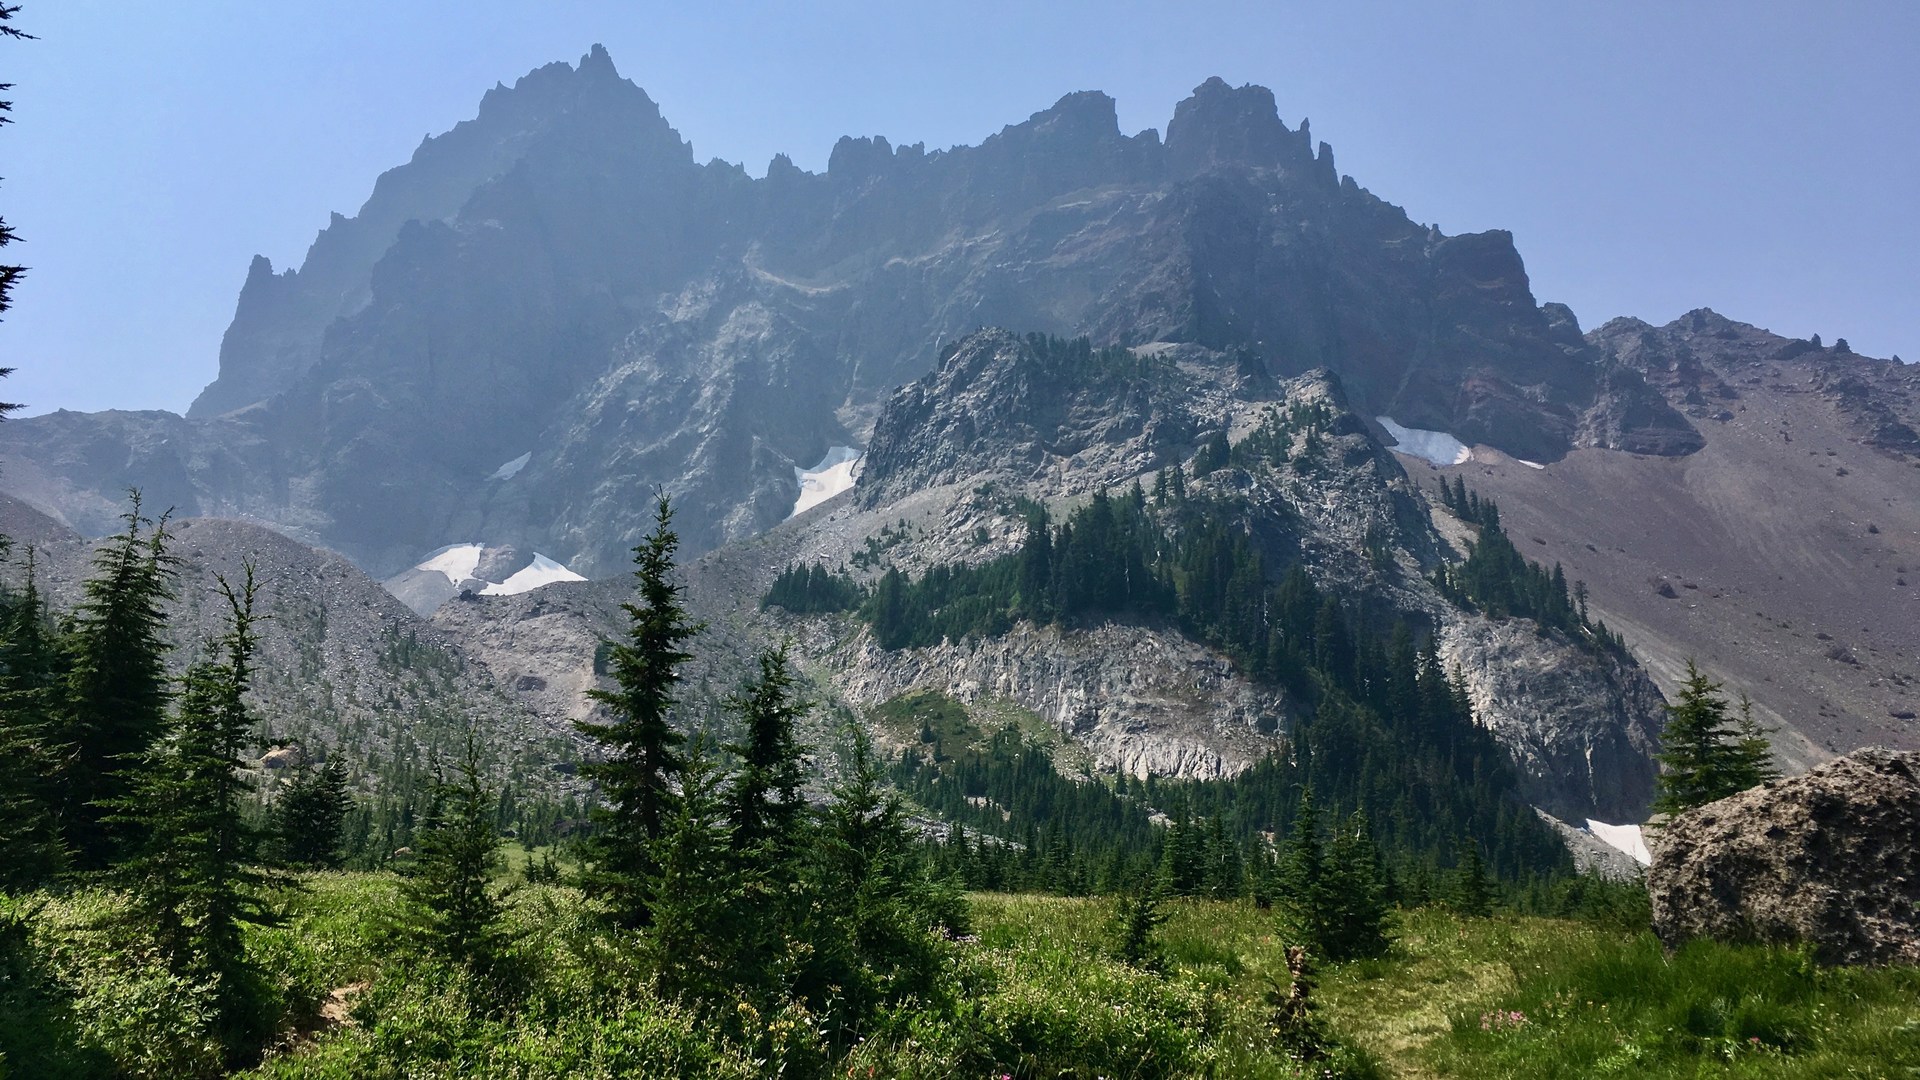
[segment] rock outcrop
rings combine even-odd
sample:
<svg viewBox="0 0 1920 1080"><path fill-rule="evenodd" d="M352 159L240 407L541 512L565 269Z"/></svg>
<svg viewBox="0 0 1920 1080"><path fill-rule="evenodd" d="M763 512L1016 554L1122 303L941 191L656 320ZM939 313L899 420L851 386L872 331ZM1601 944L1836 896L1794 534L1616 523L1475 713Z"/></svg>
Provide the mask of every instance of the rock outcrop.
<svg viewBox="0 0 1920 1080"><path fill-rule="evenodd" d="M1656 932L1670 945L1692 938L1811 944L1819 961L1830 964L1920 963L1920 754L1868 747L1790 779L1778 780L1676 816L1657 830L1648 880Z"/></svg>

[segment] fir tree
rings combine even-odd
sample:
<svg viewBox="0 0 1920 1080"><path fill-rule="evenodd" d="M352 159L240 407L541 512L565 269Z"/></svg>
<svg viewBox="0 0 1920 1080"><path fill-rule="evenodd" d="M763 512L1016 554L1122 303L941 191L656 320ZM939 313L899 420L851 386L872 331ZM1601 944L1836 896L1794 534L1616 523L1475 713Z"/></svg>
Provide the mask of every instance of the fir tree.
<svg viewBox="0 0 1920 1080"><path fill-rule="evenodd" d="M63 761L63 826L79 869L100 869L132 847L134 819L124 815L109 823L109 807L125 803L139 759L163 731L170 692L165 663L165 601L170 599L175 560L167 551L166 516L156 524L142 516L140 495L133 491L124 531L98 550L68 641L66 704L55 736Z"/></svg>
<svg viewBox="0 0 1920 1080"><path fill-rule="evenodd" d="M1668 720L1662 735L1662 750L1657 756L1663 767L1653 808L1658 812L1676 813L1726 797L1762 783L1774 775L1765 739L1751 720L1750 703L1744 707L1741 721L1732 718L1720 684L1709 680L1689 658L1686 678L1679 691L1677 703L1667 706Z"/></svg>
<svg viewBox="0 0 1920 1080"><path fill-rule="evenodd" d="M1194 461L1194 477L1203 477L1227 465L1231 455L1227 431L1223 428L1213 433L1196 454Z"/></svg>
<svg viewBox="0 0 1920 1080"><path fill-rule="evenodd" d="M150 925L172 969L183 975L217 981L222 1012L232 1022L245 1005L248 978L241 924L266 921L259 897L266 878L253 866L258 838L244 811L252 790L241 769L255 722L245 700L250 688L257 588L251 565L238 592L221 578L218 585L229 608L229 627L209 657L192 664L180 681L180 690L165 738L153 748L129 795L113 803L110 824L131 823L141 842L113 871L144 923Z"/></svg>
<svg viewBox="0 0 1920 1080"><path fill-rule="evenodd" d="M1162 907L1164 875L1151 875L1133 890L1119 895L1110 922L1110 929L1115 957L1129 966L1165 975L1170 965L1157 931L1168 919L1168 913Z"/></svg>
<svg viewBox="0 0 1920 1080"><path fill-rule="evenodd" d="M1461 914L1478 917L1486 917L1491 913L1494 900L1494 887L1478 845L1469 839L1460 842L1461 855L1455 871L1450 906Z"/></svg>
<svg viewBox="0 0 1920 1080"><path fill-rule="evenodd" d="M26 268L16 264L0 264L0 314L11 308L13 288L24 275ZM19 9L19 5L0 3L0 38L31 39L32 35L8 24ZM0 217L0 249L19 239L13 229ZM0 100L0 126L11 122L12 100ZM18 404L0 402L0 420L20 408ZM13 83L0 83L0 94L12 89ZM13 368L0 368L0 378L12 372Z"/></svg>
<svg viewBox="0 0 1920 1080"><path fill-rule="evenodd" d="M1295 931L1316 951L1323 950L1332 906L1328 901L1326 858L1320 831L1319 816L1310 787L1302 791L1281 858L1280 875L1283 888L1283 908Z"/></svg>
<svg viewBox="0 0 1920 1080"><path fill-rule="evenodd" d="M793 733L793 722L804 713L804 706L796 700L787 645L759 655L757 676L727 701L728 709L744 730L742 742L730 748L740 762L728 800L736 846L743 850L765 849L770 857L791 858L804 803L799 793L804 760Z"/></svg>
<svg viewBox="0 0 1920 1080"><path fill-rule="evenodd" d="M743 936L756 929L743 917L741 875L735 859L734 829L727 814L726 774L702 735L694 740L679 771L681 788L659 833L648 842L645 905L651 919L644 943L654 974L655 988L663 997L698 1007L715 1005L731 997L741 982Z"/></svg>
<svg viewBox="0 0 1920 1080"><path fill-rule="evenodd" d="M342 842L345 823L354 803L348 789L348 775L343 761L336 756L317 768L306 768L299 771L280 794L273 807L272 824L280 858L289 866L313 869L337 869L343 862Z"/></svg>
<svg viewBox="0 0 1920 1080"><path fill-rule="evenodd" d="M594 689L589 695L612 713L610 722L584 721L575 726L604 749L608 759L582 770L600 784L605 805L595 814L598 827L589 848L592 864L582 881L589 894L606 901L615 920L627 926L645 925L649 918L645 886L653 870L651 850L673 808L673 786L684 766L678 750L685 738L669 723L681 667L692 658L684 646L701 629L688 617L674 573L678 538L671 526L673 508L664 492L657 497L654 529L634 550L639 598L622 606L630 621L626 641L609 643L610 672L617 685L613 690Z"/></svg>
<svg viewBox="0 0 1920 1080"><path fill-rule="evenodd" d="M917 845L898 794L887 788L867 734L855 721L847 725L848 752L842 778L834 785L803 890L811 898L798 935L812 947L801 973L801 994L823 1005L836 997L849 1021L865 1017L880 1005L934 994L941 966L941 951L933 930L962 933L966 928L964 900L954 888L931 877L915 854ZM964 857L967 862L987 862L985 847ZM966 848L964 833L957 830L949 845Z"/></svg>
<svg viewBox="0 0 1920 1080"><path fill-rule="evenodd" d="M1326 957L1336 960L1377 957L1384 954L1392 941L1388 925L1390 906L1368 820L1364 814L1356 813L1342 825L1326 852L1330 884L1328 899L1331 905L1323 947Z"/></svg>
<svg viewBox="0 0 1920 1080"><path fill-rule="evenodd" d="M65 865L65 854L56 817L56 758L49 741L62 690L57 641L37 585L34 550L28 548L24 588L0 609L0 891L27 889L49 882Z"/></svg>
<svg viewBox="0 0 1920 1080"><path fill-rule="evenodd" d="M757 676L727 701L728 710L744 730L743 741L729 749L740 763L729 785L726 801L741 895L738 927L733 931L741 956L740 978L754 985L770 985L784 953L799 898L794 893L805 805L800 792L803 757L793 735L793 724L804 709L795 699L787 650L785 646L759 655Z"/></svg>
<svg viewBox="0 0 1920 1080"><path fill-rule="evenodd" d="M485 783L477 737L469 729L456 780L435 779L426 814L413 833L411 861L404 865L401 887L402 906L396 926L402 938L421 951L459 963L483 978L497 975L512 939L505 921L504 894L492 885L501 865L498 834L493 818L495 796Z"/></svg>

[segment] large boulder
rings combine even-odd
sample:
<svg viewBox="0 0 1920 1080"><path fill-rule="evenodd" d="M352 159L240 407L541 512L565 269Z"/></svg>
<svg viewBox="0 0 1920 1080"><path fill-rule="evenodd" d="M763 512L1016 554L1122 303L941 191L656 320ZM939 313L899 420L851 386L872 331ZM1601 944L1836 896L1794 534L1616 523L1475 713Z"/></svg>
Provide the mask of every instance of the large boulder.
<svg viewBox="0 0 1920 1080"><path fill-rule="evenodd" d="M1920 963L1920 753L1866 748L1793 778L1778 780L1678 815L1658 830L1648 877L1655 932L1670 946L1695 937L1780 943L1810 942L1819 961L1829 964Z"/></svg>

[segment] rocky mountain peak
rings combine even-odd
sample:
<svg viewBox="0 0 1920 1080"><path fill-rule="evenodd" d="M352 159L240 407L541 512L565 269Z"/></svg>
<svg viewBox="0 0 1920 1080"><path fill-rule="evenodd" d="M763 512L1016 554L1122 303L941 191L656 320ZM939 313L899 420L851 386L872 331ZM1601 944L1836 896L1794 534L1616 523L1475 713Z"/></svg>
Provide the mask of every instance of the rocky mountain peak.
<svg viewBox="0 0 1920 1080"><path fill-rule="evenodd" d="M1234 89L1216 75L1197 87L1189 97L1178 104L1167 131L1166 156L1170 173L1178 178L1192 176L1223 166L1241 166L1258 168L1305 167L1314 162L1306 124L1295 134L1279 118L1273 93L1267 88L1250 84ZM1332 153L1324 151L1330 166Z"/></svg>
<svg viewBox="0 0 1920 1080"><path fill-rule="evenodd" d="M195 399L187 415L207 418L250 406L285 390L317 363L326 327L370 302L373 265L389 250L407 222L453 220L482 188L531 157L553 156L554 142L619 146L654 160L665 169L693 169L692 147L667 123L655 101L631 81L620 77L604 47L596 46L575 67L558 62L533 70L510 87L497 86L483 97L477 115L442 134L425 138L407 163L381 174L364 206L351 218L335 212L309 249L301 266L276 275L263 256L253 260L220 351L220 376Z"/></svg>

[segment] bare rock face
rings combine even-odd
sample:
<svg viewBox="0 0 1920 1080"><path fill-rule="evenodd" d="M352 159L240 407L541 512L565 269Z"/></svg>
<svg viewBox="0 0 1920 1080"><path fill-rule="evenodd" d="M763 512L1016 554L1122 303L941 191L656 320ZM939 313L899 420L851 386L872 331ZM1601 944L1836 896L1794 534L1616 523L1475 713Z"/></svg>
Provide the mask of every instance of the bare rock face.
<svg viewBox="0 0 1920 1080"><path fill-rule="evenodd" d="M1591 816L1610 822L1640 821L1654 793L1656 770L1652 755L1658 747L1664 701L1641 669L1614 657L1577 647L1557 632L1543 632L1526 620L1492 621L1476 614L1454 617L1441 635L1441 659L1465 678L1477 716L1513 754L1527 800L1558 817L1577 821Z"/></svg>
<svg viewBox="0 0 1920 1080"><path fill-rule="evenodd" d="M863 629L849 639L821 640L833 631L815 624L804 649L821 660L847 701L868 709L914 689L937 689L964 703L1005 700L1037 714L1091 751L1099 766L1141 778L1151 775L1205 779L1238 775L1270 752L1290 708L1280 693L1261 690L1236 673L1227 658L1169 631L1117 623L1070 631L1022 623L1003 637L888 652L877 647Z"/></svg>
<svg viewBox="0 0 1920 1080"><path fill-rule="evenodd" d="M1920 753L1866 748L1793 778L1776 781L1679 815L1658 831L1648 878L1655 932L1670 945L1697 936L1737 941L1810 942L1819 961L1829 964L1920 963Z"/></svg>

